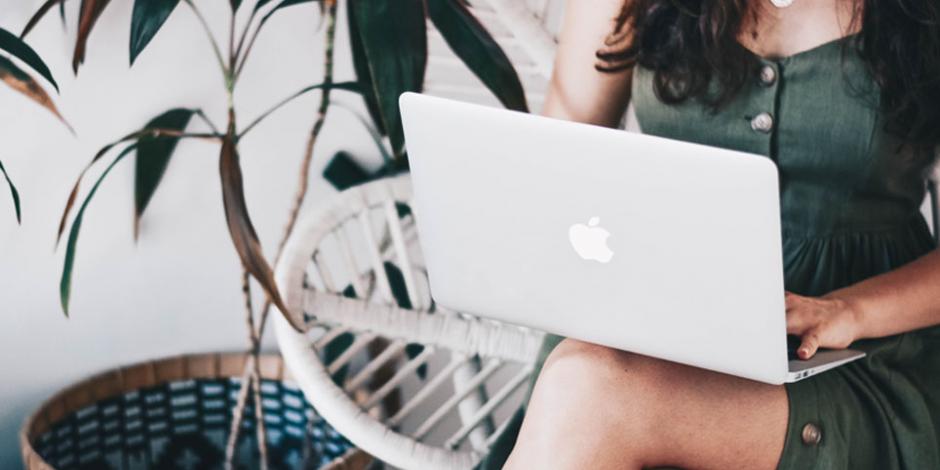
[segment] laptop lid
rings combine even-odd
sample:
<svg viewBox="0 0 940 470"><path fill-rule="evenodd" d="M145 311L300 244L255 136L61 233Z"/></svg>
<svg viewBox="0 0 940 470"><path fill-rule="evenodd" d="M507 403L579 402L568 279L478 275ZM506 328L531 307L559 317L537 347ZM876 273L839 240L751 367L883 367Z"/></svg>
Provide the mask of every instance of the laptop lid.
<svg viewBox="0 0 940 470"><path fill-rule="evenodd" d="M585 341L771 383L782 383L787 377L784 292L776 166L766 157L408 93L400 99L414 189L414 209L434 299L444 306Z"/></svg>

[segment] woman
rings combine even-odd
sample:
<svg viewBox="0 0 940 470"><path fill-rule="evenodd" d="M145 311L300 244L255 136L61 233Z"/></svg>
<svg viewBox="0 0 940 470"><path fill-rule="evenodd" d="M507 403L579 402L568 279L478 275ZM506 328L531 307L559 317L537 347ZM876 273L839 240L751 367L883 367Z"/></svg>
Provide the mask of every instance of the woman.
<svg viewBox="0 0 940 470"><path fill-rule="evenodd" d="M819 348L857 348L868 352L867 358L794 384L774 386L570 340L561 341L547 359L535 386L506 469L629 469L665 466L714 469L940 469L940 327L940 259L918 208L925 194L925 176L940 138L940 4L934 0L630 0L573 0L568 3L553 80L544 112L549 116L615 127L632 99L640 127L645 133L750 152L771 158L780 168L788 333L800 337L799 357L811 358Z"/></svg>

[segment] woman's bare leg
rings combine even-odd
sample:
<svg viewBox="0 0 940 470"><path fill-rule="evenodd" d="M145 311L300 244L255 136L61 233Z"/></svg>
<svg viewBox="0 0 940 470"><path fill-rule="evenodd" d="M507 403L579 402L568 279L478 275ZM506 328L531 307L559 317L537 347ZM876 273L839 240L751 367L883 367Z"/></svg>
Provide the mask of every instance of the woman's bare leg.
<svg viewBox="0 0 940 470"><path fill-rule="evenodd" d="M547 469L634 469L662 466L671 466L689 469L774 469L783 450L788 417L787 395L783 386L774 386L566 339L550 355L538 379L515 447L504 468L508 470Z"/></svg>

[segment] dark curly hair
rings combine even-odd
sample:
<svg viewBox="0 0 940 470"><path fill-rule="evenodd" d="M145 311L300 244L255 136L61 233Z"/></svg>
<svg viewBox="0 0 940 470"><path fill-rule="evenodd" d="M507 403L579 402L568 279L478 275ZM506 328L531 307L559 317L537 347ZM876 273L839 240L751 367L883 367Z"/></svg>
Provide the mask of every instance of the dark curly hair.
<svg viewBox="0 0 940 470"><path fill-rule="evenodd" d="M757 58L738 42L743 26L757 17L751 0L627 0L616 20L614 30L607 39L605 47L597 52L599 71L617 71L639 65L654 72L654 89L662 102L674 104L693 98L701 99L716 110L733 98L759 63ZM940 0L861 0L854 19L861 32L845 41L844 46L852 45L881 89L881 107L886 119L886 130L911 144L931 147L940 144ZM717 82L717 93L707 93L712 80Z"/></svg>

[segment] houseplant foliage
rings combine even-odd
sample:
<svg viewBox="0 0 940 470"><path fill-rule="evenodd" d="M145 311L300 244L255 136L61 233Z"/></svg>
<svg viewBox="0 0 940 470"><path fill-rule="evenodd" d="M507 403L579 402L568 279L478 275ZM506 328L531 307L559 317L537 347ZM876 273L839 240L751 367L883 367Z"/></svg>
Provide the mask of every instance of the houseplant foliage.
<svg viewBox="0 0 940 470"><path fill-rule="evenodd" d="M28 45L15 35L0 27L0 81L14 90L22 94L55 115L61 121L68 126L49 95L32 75L23 69L24 67L39 75L58 92L58 86L48 67L36 52ZM0 170L12 197L17 222L21 222L20 195L0 159Z"/></svg>
<svg viewBox="0 0 940 470"><path fill-rule="evenodd" d="M340 104L331 103L331 92L355 93L363 97L369 117L365 119L386 162L382 174L408 169L398 99L401 92L422 90L428 57L427 40L428 22L433 23L453 51L506 107L524 111L528 110L520 79L503 50L473 15L464 0L346 0L355 79L339 82L332 76L338 0L230 0L226 21L229 25L228 36L221 41L212 34L196 0L134 0L129 43L129 62L132 66L177 9L186 9L197 17L215 56L227 97L227 112L218 122L198 109L178 107L162 112L144 126L101 148L81 172L68 198L59 227L59 238L67 232L60 292L63 311L68 313L75 259L84 213L100 185L114 167L129 157L136 161L134 175L135 229L158 188L178 142L183 139L199 139L217 146L223 206L229 234L243 267L243 289L251 352L256 358L268 312L273 304L299 330L304 320L290 315L280 298L269 263L262 250L245 201L239 141L280 107L303 95L316 91L320 94L298 176L299 180L282 239L272 260L276 262L306 198L312 157L317 138L331 109ZM243 123L235 111L237 85L258 37L270 18L289 7L299 8L304 4L319 8L324 37L324 74L320 81L288 95L258 116ZM72 64L75 74L84 62L96 22L106 13L111 0L80 0ZM227 452L232 455L239 421L249 388L259 403L259 373L256 359L246 370ZM21 32L23 38L52 9L70 0L46 0ZM252 277L266 294L267 303L256 311L251 302L250 281ZM77 205L87 171L100 165L106 166ZM236 13L248 18L242 27L236 27Z"/></svg>

